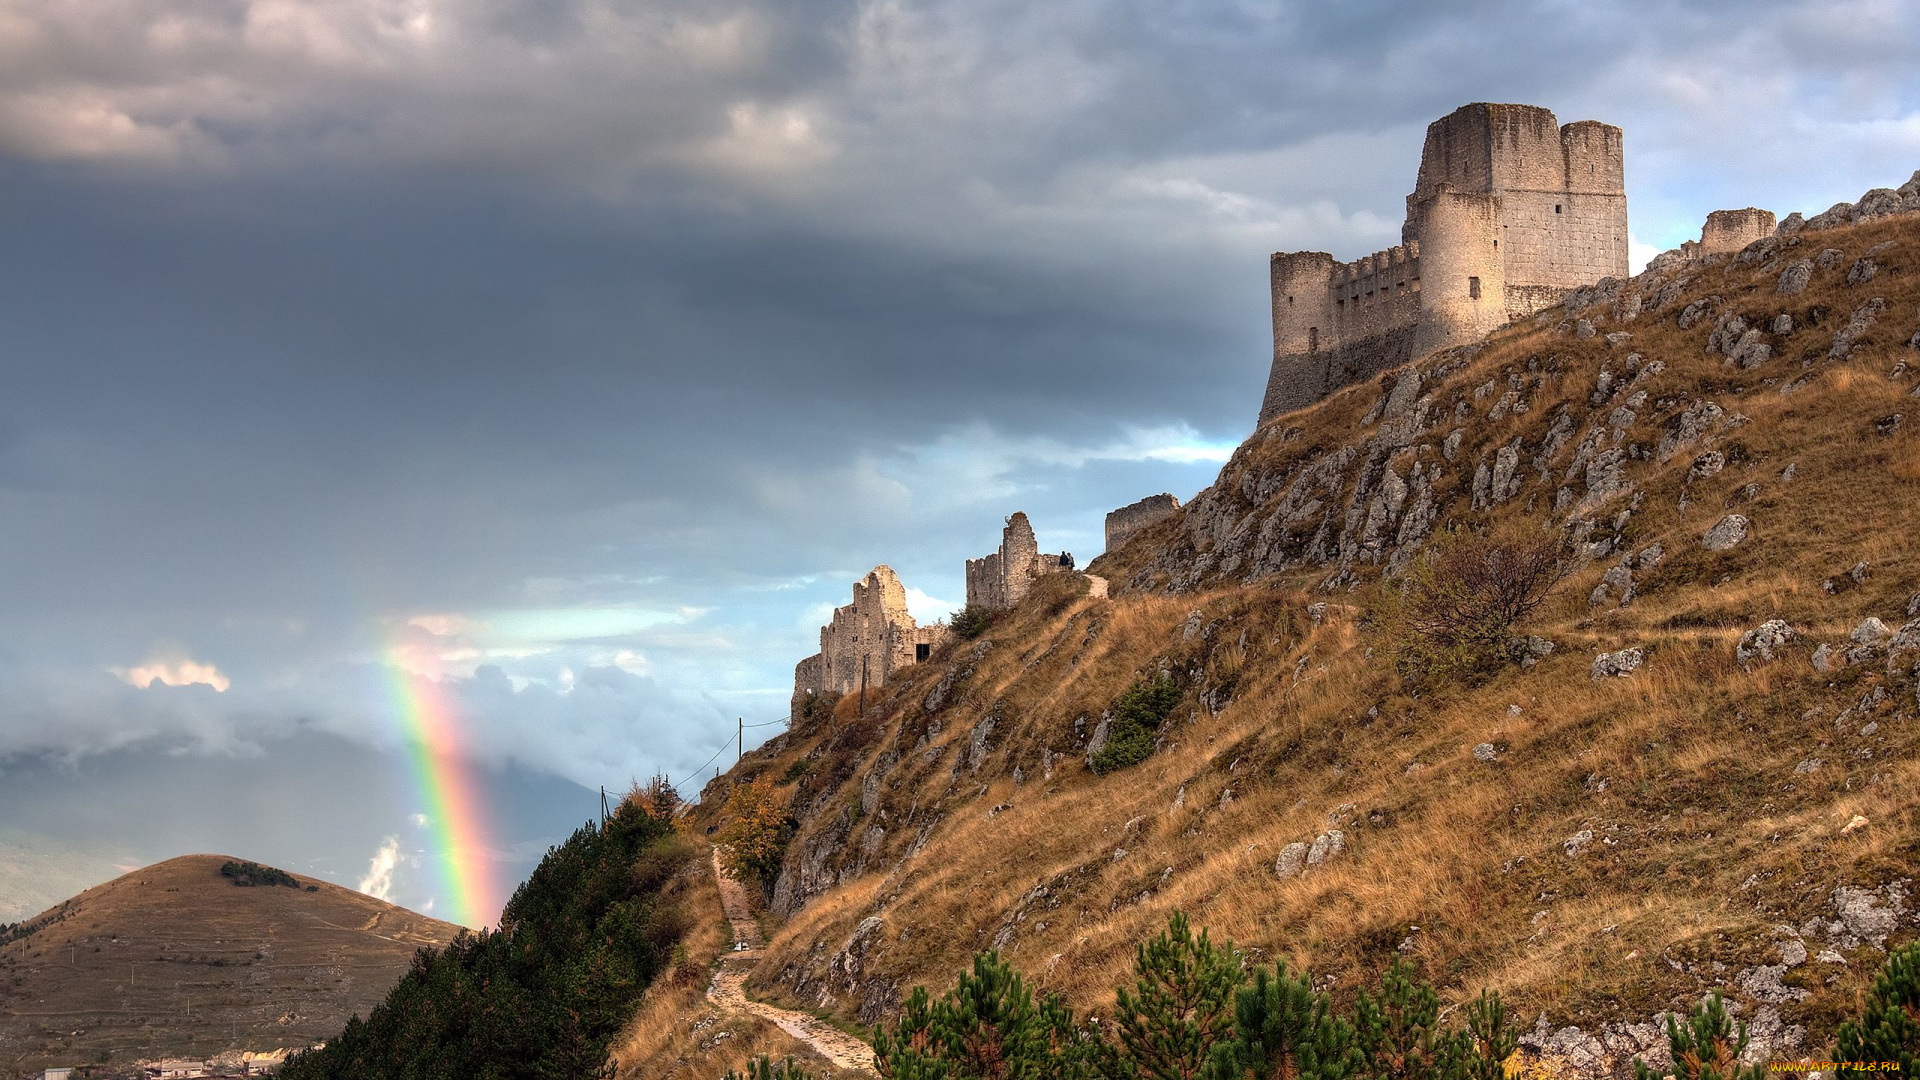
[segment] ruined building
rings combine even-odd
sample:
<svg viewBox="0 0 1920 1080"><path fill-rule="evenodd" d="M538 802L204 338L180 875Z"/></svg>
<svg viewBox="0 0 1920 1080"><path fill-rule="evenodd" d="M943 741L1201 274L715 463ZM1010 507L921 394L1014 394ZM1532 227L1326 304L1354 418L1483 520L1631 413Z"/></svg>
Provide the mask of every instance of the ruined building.
<svg viewBox="0 0 1920 1080"><path fill-rule="evenodd" d="M858 692L864 679L869 690L884 684L889 676L907 666L925 660L950 631L943 623L919 628L908 611L904 587L890 566L880 565L853 586L853 602L835 609L829 623L820 629L820 651L795 665L795 687L790 709L790 723L799 723L810 700L819 695Z"/></svg>
<svg viewBox="0 0 1920 1080"><path fill-rule="evenodd" d="M1700 241L1688 241L1682 244L1679 250L1683 259L1690 261L1721 253L1737 252L1751 243L1774 233L1777 224L1774 212L1754 207L1735 210L1717 210L1710 213L1705 221Z"/></svg>
<svg viewBox="0 0 1920 1080"><path fill-rule="evenodd" d="M1105 519L1105 551L1115 551L1137 532L1171 515L1179 509L1180 501L1170 494L1164 493L1147 497L1108 513Z"/></svg>
<svg viewBox="0 0 1920 1080"><path fill-rule="evenodd" d="M967 560L965 571L966 601L968 606L996 610L1013 607L1027 595L1035 578L1047 574L1074 571L1074 563L1070 553L1046 554L1039 552L1034 533L1027 517L1022 511L1008 517L999 549L981 558Z"/></svg>
<svg viewBox="0 0 1920 1080"><path fill-rule="evenodd" d="M1628 238L1621 129L1586 120L1560 126L1550 110L1526 105L1475 103L1458 109L1428 127L1415 189L1408 197L1401 244L1349 263L1322 252L1275 253L1270 260L1273 348L1272 369L1259 417L1262 422L1435 350L1471 341L1508 322L1555 304L1571 288L1628 275Z"/></svg>

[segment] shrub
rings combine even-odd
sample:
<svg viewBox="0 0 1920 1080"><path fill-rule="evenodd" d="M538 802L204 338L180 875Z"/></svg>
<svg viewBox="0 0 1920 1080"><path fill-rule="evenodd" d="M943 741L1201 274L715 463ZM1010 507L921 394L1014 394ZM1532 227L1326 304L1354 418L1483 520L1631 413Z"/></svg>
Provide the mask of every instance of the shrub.
<svg viewBox="0 0 1920 1080"><path fill-rule="evenodd" d="M1115 703L1111 711L1107 743L1092 757L1091 766L1094 772L1101 775L1141 762L1152 752L1154 739L1182 695L1171 675L1160 673L1150 680L1136 681Z"/></svg>
<svg viewBox="0 0 1920 1080"><path fill-rule="evenodd" d="M235 886L272 886L281 885L297 889L302 887L293 876L282 870L248 861L237 861L229 860L222 865L220 873L231 880Z"/></svg>
<svg viewBox="0 0 1920 1080"><path fill-rule="evenodd" d="M1920 1013L1920 941L1892 951L1872 984L1863 1014L1858 1020L1842 1024L1838 1032L1834 1061L1898 1062L1901 1075L1911 1075L1920 1059L1920 1023L1915 1022Z"/></svg>
<svg viewBox="0 0 1920 1080"><path fill-rule="evenodd" d="M744 1073L729 1070L725 1075L725 1080L813 1080L812 1074L794 1063L790 1056L776 1066L767 1056L762 1055L749 1062Z"/></svg>
<svg viewBox="0 0 1920 1080"><path fill-rule="evenodd" d="M681 806L682 798L668 777L663 774L656 774L643 785L635 783L625 797L626 801L633 802L650 815L661 820L670 820Z"/></svg>
<svg viewBox="0 0 1920 1080"><path fill-rule="evenodd" d="M979 605L969 604L949 617L949 625L956 639L967 640L977 638L987 630L995 619L995 612Z"/></svg>
<svg viewBox="0 0 1920 1080"><path fill-rule="evenodd" d="M1327 997L1313 990L1307 974L1291 975L1284 961L1271 968L1256 968L1251 986L1242 987L1235 996L1234 1036L1216 1045L1209 1071L1210 1080L1344 1080L1358 1071L1361 1061L1352 1024L1330 1012Z"/></svg>
<svg viewBox="0 0 1920 1080"><path fill-rule="evenodd" d="M1542 604L1564 574L1557 537L1510 532L1477 535L1450 531L1439 536L1420 559L1381 585L1371 621L1386 640L1397 670L1409 680L1484 675L1516 657L1515 627Z"/></svg>
<svg viewBox="0 0 1920 1080"><path fill-rule="evenodd" d="M715 838L715 844L723 848L722 861L727 870L743 881L753 881L765 889L779 872L786 846L796 827L786 808L780 805L771 780L762 774L734 787L725 805L726 821Z"/></svg>

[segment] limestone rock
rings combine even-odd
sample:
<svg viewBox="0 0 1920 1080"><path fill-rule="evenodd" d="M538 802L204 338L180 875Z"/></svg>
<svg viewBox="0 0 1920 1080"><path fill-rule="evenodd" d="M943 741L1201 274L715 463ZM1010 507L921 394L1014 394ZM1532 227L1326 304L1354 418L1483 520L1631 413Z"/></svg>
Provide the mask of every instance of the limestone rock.
<svg viewBox="0 0 1920 1080"><path fill-rule="evenodd" d="M1789 264L1781 273L1776 286L1776 293L1780 295L1796 295L1804 291L1810 282L1814 267L1810 260L1802 259Z"/></svg>
<svg viewBox="0 0 1920 1080"><path fill-rule="evenodd" d="M1811 663L1815 670L1821 673L1829 673L1845 666L1844 660L1836 660L1834 651L1830 645L1825 642L1816 647L1811 657Z"/></svg>
<svg viewBox="0 0 1920 1080"><path fill-rule="evenodd" d="M1828 360L1841 360L1848 357L1886 309L1887 301L1881 297L1874 297L1863 304L1852 313L1846 325L1834 335L1828 354Z"/></svg>
<svg viewBox="0 0 1920 1080"><path fill-rule="evenodd" d="M1591 677L1596 681L1611 677L1622 677L1630 674L1644 663L1644 653L1640 648L1632 647L1609 653L1602 653L1595 657L1590 670Z"/></svg>
<svg viewBox="0 0 1920 1080"><path fill-rule="evenodd" d="M1274 871L1277 877L1285 879L1297 876L1303 871L1309 851L1309 845L1303 842L1292 842L1282 848L1276 861Z"/></svg>
<svg viewBox="0 0 1920 1080"><path fill-rule="evenodd" d="M1477 762L1490 763L1496 761L1500 753L1492 742L1484 742L1476 745L1472 748L1472 756Z"/></svg>
<svg viewBox="0 0 1920 1080"><path fill-rule="evenodd" d="M1717 474L1723 469L1726 462L1725 454L1717 449L1701 453L1695 460L1688 472L1688 481L1695 481L1707 478Z"/></svg>
<svg viewBox="0 0 1920 1080"><path fill-rule="evenodd" d="M1833 269L1845 255L1840 249L1830 247L1824 249L1816 256L1814 261L1817 268L1821 270Z"/></svg>
<svg viewBox="0 0 1920 1080"><path fill-rule="evenodd" d="M1318 866L1340 855L1344 850L1344 833L1338 829L1331 829L1316 837L1306 854L1306 866Z"/></svg>
<svg viewBox="0 0 1920 1080"><path fill-rule="evenodd" d="M1710 551L1719 551L1731 549L1746 540L1749 534L1750 519L1738 514L1729 514L1724 516L1711 527L1703 537L1701 546Z"/></svg>
<svg viewBox="0 0 1920 1080"><path fill-rule="evenodd" d="M1520 665L1524 668L1529 668L1551 654L1556 647L1553 641L1540 637L1529 635L1520 643Z"/></svg>
<svg viewBox="0 0 1920 1080"><path fill-rule="evenodd" d="M1855 261L1849 269L1846 279L1848 285L1855 286L1871 281L1878 271L1879 267L1877 262L1870 258L1862 258Z"/></svg>
<svg viewBox="0 0 1920 1080"><path fill-rule="evenodd" d="M1783 620L1773 619L1765 622L1742 635L1736 646L1736 660L1744 666L1772 661L1784 655L1785 646L1797 637L1795 630Z"/></svg>
<svg viewBox="0 0 1920 1080"><path fill-rule="evenodd" d="M1794 321L1791 315L1786 313L1780 313L1773 321L1770 326L1771 332L1777 336L1786 336L1792 334L1794 327Z"/></svg>
<svg viewBox="0 0 1920 1080"><path fill-rule="evenodd" d="M1572 857L1578 856L1594 839L1594 832L1590 829L1583 829L1562 841L1563 850L1567 856Z"/></svg>

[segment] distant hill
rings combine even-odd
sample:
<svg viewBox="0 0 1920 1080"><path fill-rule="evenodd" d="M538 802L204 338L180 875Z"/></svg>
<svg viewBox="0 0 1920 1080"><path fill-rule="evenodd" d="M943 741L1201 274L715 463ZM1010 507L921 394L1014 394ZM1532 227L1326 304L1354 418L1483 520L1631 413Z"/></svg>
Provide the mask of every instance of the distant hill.
<svg viewBox="0 0 1920 1080"><path fill-rule="evenodd" d="M336 1035L351 1014L368 1012L406 971L417 948L449 943L461 928L323 881L261 868L223 855L193 855L167 860L88 890L0 934L0 1076L39 1067L304 1045ZM250 867L251 887L221 872L228 862Z"/></svg>

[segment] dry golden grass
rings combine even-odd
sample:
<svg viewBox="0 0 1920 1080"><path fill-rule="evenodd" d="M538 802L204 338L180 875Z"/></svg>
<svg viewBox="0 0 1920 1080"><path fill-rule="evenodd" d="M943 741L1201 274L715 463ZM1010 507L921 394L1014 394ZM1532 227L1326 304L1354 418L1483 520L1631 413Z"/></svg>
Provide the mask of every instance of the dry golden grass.
<svg viewBox="0 0 1920 1080"><path fill-rule="evenodd" d="M751 1016L719 1012L705 997L713 967L733 939L710 868L710 857L703 843L696 857L663 894L663 901L680 904L691 915L690 928L682 943L684 954L674 968L648 989L633 1017L613 1040L609 1054L617 1080L715 1080L730 1070L743 1070L750 1059L764 1054L776 1060L791 1057L817 1075L826 1074L825 1062L776 1026Z"/></svg>
<svg viewBox="0 0 1920 1080"><path fill-rule="evenodd" d="M1834 718L1889 677L1873 664L1821 676L1805 659L1814 642L1838 642L1869 613L1898 626L1920 574L1907 534L1920 518L1913 374L1899 373L1920 304L1920 220L1898 219L1811 235L1769 268L1695 267L1680 301L1621 327L1592 311L1601 331L1630 329L1633 350L1665 363L1625 440L1651 448L1684 402L1709 399L1748 419L1711 443L1730 458L1718 476L1687 482L1697 447L1629 466L1640 498L1629 529L1632 549L1659 542L1667 556L1637 578L1633 604L1588 606L1606 563L1575 571L1528 627L1559 644L1552 657L1473 686L1402 687L1359 626L1368 592L1316 593L1324 567L1250 582L1220 579L1186 595L1133 591L1096 601L1051 582L1018 611L870 696L865 718L844 698L833 716L750 754L733 775L773 775L804 821L794 851L822 845L844 879L778 924L750 991L852 1021L862 996L827 970L863 918L879 915L885 927L863 962L862 986L948 985L973 951L998 944L1013 963L1084 1011L1106 1011L1140 941L1177 908L1256 955L1307 964L1345 996L1404 952L1455 1002L1487 986L1501 990L1526 1024L1645 1016L1689 1001L1775 953L1770 928L1824 913L1834 887L1911 875L1920 835L1912 687L1841 729ZM1562 404L1583 417L1601 365L1621 374L1626 351L1543 327L1508 330L1428 389L1441 409L1507 373L1537 375L1528 411L1490 424L1482 402L1436 492L1443 521L1545 523L1571 442L1542 486L1529 461ZM1353 441L1381 389L1362 385L1282 420L1244 445L1222 472L1223 491ZM1163 668L1191 687L1152 758L1104 778L1086 770L1083 738L1129 684ZM1702 348L1712 320L1681 332L1672 318L1687 301L1712 293L1755 320L1786 312L1801 326L1760 370L1741 372ZM1784 1017L1822 1039L1878 961L1869 949L1823 969ZM1474 460L1522 437L1528 488L1486 515L1464 508ZM1777 616L1803 633L1790 658L1747 672L1732 657L1740 633ZM1118 586L1184 542L1170 519L1095 565ZM1284 881L1272 873L1278 850L1326 831L1332 815L1347 838L1343 857ZM1824 358L1830 336L1871 295L1890 300L1873 334L1844 362ZM1773 293L1783 263L1832 245L1846 256L1799 297ZM1629 679L1591 680L1592 653L1631 644L1647 649L1647 664ZM1727 553L1701 550L1699 536L1729 511L1752 519L1751 539ZM1845 286L1846 267L1869 246L1894 239L1872 283ZM1912 418L1895 435L1878 435L1873 422L1898 411ZM1562 843L1585 829L1595 838L1573 857ZM1330 601L1328 621L1311 623L1305 605ZM1500 748L1495 763L1473 759L1479 742ZM1871 573L1856 587L1845 571L1863 559ZM1610 518L1631 502L1625 495L1591 515ZM1873 824L1842 835L1856 813Z"/></svg>

